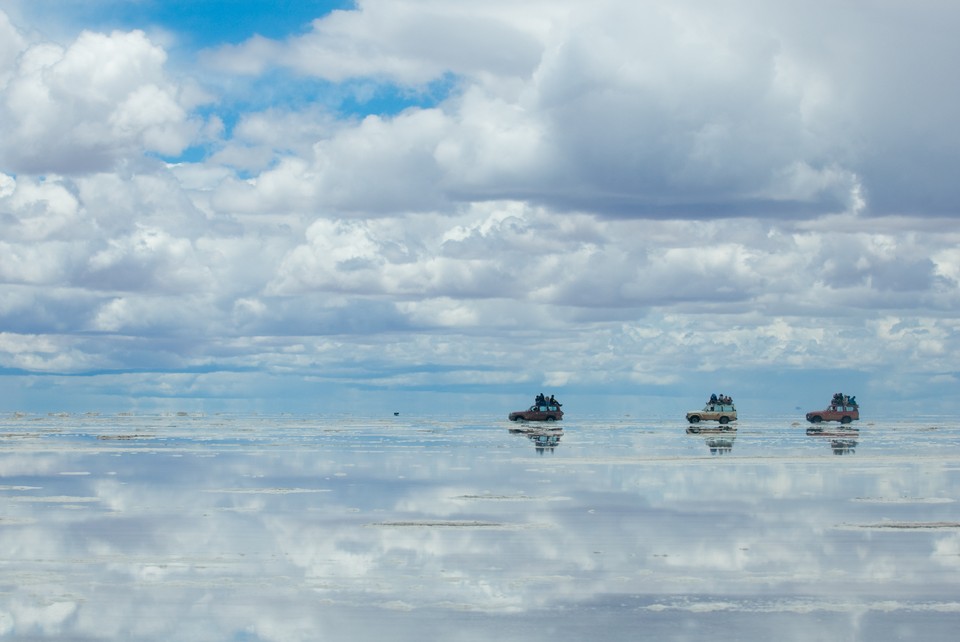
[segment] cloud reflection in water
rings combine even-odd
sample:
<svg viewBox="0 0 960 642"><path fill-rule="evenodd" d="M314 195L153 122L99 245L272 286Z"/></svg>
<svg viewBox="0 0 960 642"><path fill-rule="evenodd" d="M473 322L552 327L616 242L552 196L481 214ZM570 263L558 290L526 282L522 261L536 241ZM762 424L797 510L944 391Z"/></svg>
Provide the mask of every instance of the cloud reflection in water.
<svg viewBox="0 0 960 642"><path fill-rule="evenodd" d="M683 434L682 427L599 421L570 424L550 435L510 435L504 422L204 417L16 417L0 424L0 633L11 638L298 640L360 638L420 639L426 631L469 639L579 640L601 635L634 637L638 626L657 639L690 639L709 631L713 639L937 639L960 623L957 576L960 542L955 490L958 486L957 428L924 431L919 423L870 427L848 457L838 458L829 439L811 438L788 422L740 423L735 444L711 445L709 436Z"/></svg>

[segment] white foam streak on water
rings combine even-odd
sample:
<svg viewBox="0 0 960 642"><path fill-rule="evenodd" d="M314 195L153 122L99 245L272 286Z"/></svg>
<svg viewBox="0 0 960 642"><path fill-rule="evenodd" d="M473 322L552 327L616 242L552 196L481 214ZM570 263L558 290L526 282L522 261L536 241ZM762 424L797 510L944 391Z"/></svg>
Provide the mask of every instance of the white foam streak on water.
<svg viewBox="0 0 960 642"><path fill-rule="evenodd" d="M623 417L564 420L561 430L529 435L508 433L517 426L499 418L429 418L29 415L0 419L0 635L16 639L218 640L419 639L451 635L459 639L578 640L599 637L634 639L639 621L650 639L770 639L837 639L854 640L937 639L958 627L960 429L943 418L859 423L860 435L843 441L807 436L794 417L739 422L735 435L687 435L681 422L643 423Z"/></svg>

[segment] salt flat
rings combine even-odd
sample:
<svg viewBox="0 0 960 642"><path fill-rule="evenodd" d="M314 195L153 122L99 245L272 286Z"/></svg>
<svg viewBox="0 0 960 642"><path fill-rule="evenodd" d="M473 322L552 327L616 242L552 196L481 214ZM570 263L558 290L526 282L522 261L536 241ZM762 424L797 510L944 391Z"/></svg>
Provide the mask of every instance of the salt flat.
<svg viewBox="0 0 960 642"><path fill-rule="evenodd" d="M202 640L437 639L478 640L689 639L734 640L947 640L960 625L960 426L941 417L859 423L859 437L841 440L807 436L795 417L740 421L735 435L686 435L682 420L637 421L627 417L570 418L551 434L511 434L505 418L298 416L13 415L0 419L0 639Z"/></svg>

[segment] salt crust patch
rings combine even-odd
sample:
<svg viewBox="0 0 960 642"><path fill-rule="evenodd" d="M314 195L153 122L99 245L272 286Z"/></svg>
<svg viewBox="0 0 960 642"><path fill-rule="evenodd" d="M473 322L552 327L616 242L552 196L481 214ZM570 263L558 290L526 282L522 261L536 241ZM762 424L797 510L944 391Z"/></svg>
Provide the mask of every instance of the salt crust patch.
<svg viewBox="0 0 960 642"><path fill-rule="evenodd" d="M668 603L656 603L638 609L655 612L672 611L705 612L728 611L763 613L778 613L783 612L805 614L820 612L831 612L848 613L854 610L860 611L889 612L905 611L918 612L960 613L960 602L944 602L906 603L894 601L882 601L862 603L833 599L826 601L802 600L789 601L783 600L768 602L731 602L723 601Z"/></svg>
<svg viewBox="0 0 960 642"><path fill-rule="evenodd" d="M851 501L862 503L889 504L931 504L952 503L956 500L949 498L898 498L866 497L857 497Z"/></svg>
<svg viewBox="0 0 960 642"><path fill-rule="evenodd" d="M435 603L436 608L462 612L481 612L488 613L492 612L511 613L519 613L524 610L512 604L501 604L479 605L475 603L466 603L454 602L445 600Z"/></svg>
<svg viewBox="0 0 960 642"><path fill-rule="evenodd" d="M892 521L869 524L846 524L845 527L850 528L877 530L917 530L940 529L960 529L960 522L896 522Z"/></svg>
<svg viewBox="0 0 960 642"><path fill-rule="evenodd" d="M426 520L411 520L407 521L388 521L365 524L365 527L394 528L451 528L505 530L521 530L545 528L550 528L550 526L541 524L510 524L495 522L476 521Z"/></svg>
<svg viewBox="0 0 960 642"><path fill-rule="evenodd" d="M156 439L156 436L152 435L127 434L117 435L104 435L97 435L97 440L108 441L114 440L118 441L141 440Z"/></svg>
<svg viewBox="0 0 960 642"><path fill-rule="evenodd" d="M17 502L32 503L68 503L72 504L79 503L91 503L101 501L100 498L94 497L62 496L21 496L19 497L11 497L10 499Z"/></svg>
<svg viewBox="0 0 960 642"><path fill-rule="evenodd" d="M0 526L8 526L29 525L37 523L37 520L30 518L22 518L16 517L12 518L0 516Z"/></svg>
<svg viewBox="0 0 960 642"><path fill-rule="evenodd" d="M505 524L496 522L471 521L429 520L411 520L409 521L388 521L369 524L366 526L381 527L432 527L455 528L502 528L507 526Z"/></svg>
<svg viewBox="0 0 960 642"><path fill-rule="evenodd" d="M238 488L234 489L206 489L202 492L213 493L236 494L273 494L277 495L305 493L322 493L333 492L329 489L286 488Z"/></svg>
<svg viewBox="0 0 960 642"><path fill-rule="evenodd" d="M520 495L511 496L507 495L461 495L450 498L456 500L466 500L473 501L477 500L494 501L535 501L539 502L546 501L570 501L572 498L560 496L549 497Z"/></svg>

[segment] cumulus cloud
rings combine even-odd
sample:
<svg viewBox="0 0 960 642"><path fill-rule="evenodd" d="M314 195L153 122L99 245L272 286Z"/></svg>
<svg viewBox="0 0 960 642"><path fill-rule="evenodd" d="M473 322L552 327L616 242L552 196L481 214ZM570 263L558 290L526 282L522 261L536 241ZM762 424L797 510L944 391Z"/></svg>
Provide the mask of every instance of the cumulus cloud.
<svg viewBox="0 0 960 642"><path fill-rule="evenodd" d="M404 84L422 84L449 71L469 74L528 75L536 65L540 50L536 35L550 20L549 16L559 8L544 2L530 2L519 8L510 2L450 3L417 0L394 2L367 0L358 4L359 10L337 11L314 21L310 33L280 43L257 36L238 46L228 46L208 52L207 61L218 68L238 73L262 73L271 66L289 66L301 72L337 81L360 76L386 77ZM511 20L519 13L532 20L532 24Z"/></svg>
<svg viewBox="0 0 960 642"><path fill-rule="evenodd" d="M958 96L942 83L954 41L944 29L950 8L925 6L921 20L913 9L892 4L866 18L849 6L765 7L756 12L741 3L721 8L709 3L571 3L531 6L494 2L475 6L418 0L387 2L372 0L316 20L310 32L282 41L254 40L209 53L209 62L219 69L263 73L265 63L334 81L358 78L383 78L405 85L422 85L450 73L461 79L461 93L443 108L448 121L440 140L420 139L435 148L437 178L450 198L519 197L564 209L588 208L621 216L707 217L743 214L793 217L852 210L868 199L873 211L888 212L904 200L888 186L915 193L917 204L940 202L953 194L942 181L923 178L916 164L908 181L890 171L893 156L881 147L917 150L916 137L927 142L926 174L956 169L957 159L940 135L954 136L950 116L939 105L956 103ZM903 110L908 100L893 93L906 92L924 98L913 114ZM407 165L424 166L417 150L408 147ZM895 31L901 47L890 47L881 34ZM397 137L410 123L384 124ZM911 46L932 37L936 46ZM910 151L911 163L924 162ZM895 124L910 123L909 132Z"/></svg>
<svg viewBox="0 0 960 642"><path fill-rule="evenodd" d="M75 235L80 223L81 210L80 201L69 186L59 181L35 180L28 176L18 180L11 176L0 175L3 187L0 191L0 195L12 210L19 214L8 228L7 238L11 240L30 241L71 238Z"/></svg>
<svg viewBox="0 0 960 642"><path fill-rule="evenodd" d="M25 47L25 40L11 22L9 18L4 12L0 11L0 87L4 87L8 83L16 60L20 53Z"/></svg>
<svg viewBox="0 0 960 642"><path fill-rule="evenodd" d="M198 121L190 116L182 102L178 86L168 78L164 70L167 55L140 31L107 33L83 32L67 48L50 43L20 44L20 50L2 60L8 79L0 92L0 141L0 159L8 170L35 174L51 172L63 173L90 172L112 168L116 162L150 152L175 156L191 143L199 129Z"/></svg>
<svg viewBox="0 0 960 642"><path fill-rule="evenodd" d="M383 387L442 385L483 374L484 381L548 381L568 387L690 386L684 373L716 373L721 363L750 377L776 368L885 367L948 382L957 335L950 319L960 301L960 240L943 209L955 192L954 89L936 80L956 46L943 32L953 9L933 3L908 12L893 2L864 22L856 8L815 3L812 8L655 2L466 3L374 0L318 18L303 32L273 41L261 37L199 54L201 67L186 69L143 31L83 31L60 44L25 36L0 12L0 331L0 367L49 372L204 368L313 376L320 370ZM450 78L450 92L429 103L381 113L343 113L327 98L226 103L226 90L239 76L279 71L320 78L334 94L350 83L414 90ZM197 144L208 144L205 155L160 162ZM902 56L884 51L884 31L894 35ZM191 384L230 387L209 377Z"/></svg>

